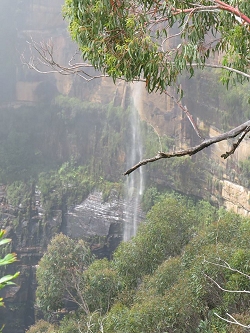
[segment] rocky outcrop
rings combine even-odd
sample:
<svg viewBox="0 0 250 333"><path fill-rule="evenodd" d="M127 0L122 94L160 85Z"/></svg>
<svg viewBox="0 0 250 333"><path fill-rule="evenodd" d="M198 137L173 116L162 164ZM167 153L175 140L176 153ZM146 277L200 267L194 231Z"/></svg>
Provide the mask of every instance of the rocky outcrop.
<svg viewBox="0 0 250 333"><path fill-rule="evenodd" d="M65 234L72 238L80 238L94 240L92 247L92 251L98 255L98 257L111 257L113 252L117 246L123 239L123 232L125 224L130 222L134 217L128 214L134 210L135 201L128 202L124 199L119 197L116 191L114 189L110 195L108 201L104 202L101 192L95 191L88 196L81 204L76 206L67 213ZM139 206L138 208L137 217L137 223L139 224L145 217Z"/></svg>

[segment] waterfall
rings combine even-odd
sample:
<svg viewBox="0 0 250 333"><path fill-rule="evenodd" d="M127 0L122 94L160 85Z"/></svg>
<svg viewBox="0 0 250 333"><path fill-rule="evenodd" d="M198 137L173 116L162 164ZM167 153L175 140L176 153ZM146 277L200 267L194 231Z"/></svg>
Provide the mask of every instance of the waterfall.
<svg viewBox="0 0 250 333"><path fill-rule="evenodd" d="M125 187L126 191L125 204L125 213L124 236L123 235L124 241L127 241L136 234L137 228L139 223L141 219L141 213L140 204L144 189L144 175L143 168L139 168L127 177ZM130 131L128 140L127 163L128 168L132 166L138 162L143 159L143 147L140 124L140 118L138 113L138 109L141 105L142 97L142 87L139 81L133 84L131 89L130 106Z"/></svg>

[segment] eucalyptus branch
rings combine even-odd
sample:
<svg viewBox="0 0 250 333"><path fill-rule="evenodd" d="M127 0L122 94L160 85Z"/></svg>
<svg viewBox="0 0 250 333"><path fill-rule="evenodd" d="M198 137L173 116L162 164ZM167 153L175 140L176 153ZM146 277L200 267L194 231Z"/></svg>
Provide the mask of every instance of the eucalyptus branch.
<svg viewBox="0 0 250 333"><path fill-rule="evenodd" d="M192 15L195 10L195 7L194 10L190 12L185 21L182 28L179 32L168 37L163 40L162 45L162 51L165 52L164 49L164 43L170 39L173 38L175 38L183 34L185 30L187 25L188 25L188 21L189 22Z"/></svg>
<svg viewBox="0 0 250 333"><path fill-rule="evenodd" d="M230 72L231 72L241 75L245 77L250 78L250 74L249 74L245 72L243 72L234 68L218 64L217 65L215 64L208 64L206 63L201 66L205 67L209 67L213 68L224 69ZM198 64L194 63L194 64L191 65L193 66L200 66L200 64Z"/></svg>
<svg viewBox="0 0 250 333"><path fill-rule="evenodd" d="M193 147L181 150L174 152L167 153L165 152L158 152L157 155L151 158L143 160L138 163L129 169L124 173L124 175L128 175L140 167L149 163L154 162L161 159L168 158L186 156L191 156L208 147L215 143L217 143L226 140L230 138L234 138L244 132L250 125L250 120L248 120L248 121L229 131L214 137L203 140L201 143ZM227 157L222 156L226 159Z"/></svg>
<svg viewBox="0 0 250 333"><path fill-rule="evenodd" d="M227 11L233 14L241 19L242 23L244 22L248 24L250 24L250 18L248 17L243 13L239 11L238 7L234 7L220 0L211 0L215 3L218 4L220 9Z"/></svg>
<svg viewBox="0 0 250 333"><path fill-rule="evenodd" d="M194 11L194 8L196 12L203 11L209 11L220 10L229 12L233 14L237 17L242 21L242 23L250 24L250 18L243 13L239 11L239 9L230 5L225 3L225 2L218 0L212 0L213 3L215 3L215 5L209 6L202 6L195 4L197 7L186 8L184 9L174 8L172 9L173 13L173 15L177 15L183 13L189 13Z"/></svg>

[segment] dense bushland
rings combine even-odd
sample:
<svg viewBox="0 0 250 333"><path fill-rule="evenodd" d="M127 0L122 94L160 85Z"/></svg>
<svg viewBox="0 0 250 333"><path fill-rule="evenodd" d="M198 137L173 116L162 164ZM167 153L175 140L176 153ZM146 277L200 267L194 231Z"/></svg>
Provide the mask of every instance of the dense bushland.
<svg viewBox="0 0 250 333"><path fill-rule="evenodd" d="M47 318L54 318L60 309L67 305L66 288L59 298L53 300L53 294L44 292L57 282L61 287L64 279L71 276L71 292L75 297L78 309L72 313L68 313L60 323L53 328L55 332L100 332L111 333L185 332L201 332L205 333L232 332L232 327L218 318L214 313L223 316L227 312L249 321L249 296L245 294L223 292L216 284L223 288L231 290L250 290L249 278L225 267L227 265L246 274L250 274L250 254L249 249L250 219L222 210L217 210L205 201L195 202L175 194L166 194L159 197L149 212L146 221L140 225L137 236L128 242L120 244L110 262L105 259L92 261L85 265L86 249L82 252L84 259L72 260L76 249L70 247L71 240L64 240L65 247L54 256L52 248L63 236L56 236L41 261L38 271L38 304L47 304L45 311ZM39 332L39 323L29 330L29 332ZM61 278L62 267L66 270ZM64 264L57 268L62 259ZM84 262L84 269L78 269ZM43 277L50 276L49 280ZM72 277L75 271L75 278Z"/></svg>

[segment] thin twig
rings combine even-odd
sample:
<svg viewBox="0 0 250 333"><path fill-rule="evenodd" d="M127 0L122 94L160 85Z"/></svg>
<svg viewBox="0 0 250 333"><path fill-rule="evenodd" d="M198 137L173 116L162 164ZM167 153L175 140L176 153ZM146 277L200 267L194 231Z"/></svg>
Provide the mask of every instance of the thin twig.
<svg viewBox="0 0 250 333"><path fill-rule="evenodd" d="M204 258L204 262L206 262L215 266L225 268L231 271L239 273L239 274L244 276L248 278L249 280L250 278L250 276L248 274L244 273L243 272L231 267L226 261L222 261L224 262L224 265L222 264L212 262L208 261L205 259Z"/></svg>
<svg viewBox="0 0 250 333"><path fill-rule="evenodd" d="M236 320L233 316L228 313L226 313L227 317L228 315L230 319L231 317L231 320L224 318L216 313L214 313L217 317L226 322L232 324L240 326L244 328L250 328L250 325L245 325Z"/></svg>
<svg viewBox="0 0 250 333"><path fill-rule="evenodd" d="M200 139L204 140L204 138L201 134L196 123L195 122L192 116L189 112L186 106L183 106L181 102L177 100L174 96L167 92L169 91L165 90L164 93L172 99L173 99L174 103L176 103L181 110L183 110L195 131L197 135Z"/></svg>
<svg viewBox="0 0 250 333"><path fill-rule="evenodd" d="M246 290L229 290L222 287L213 279L209 276L205 274L204 274L206 278L207 278L212 282L221 290L225 292L232 293L239 293L250 294L250 291Z"/></svg>

